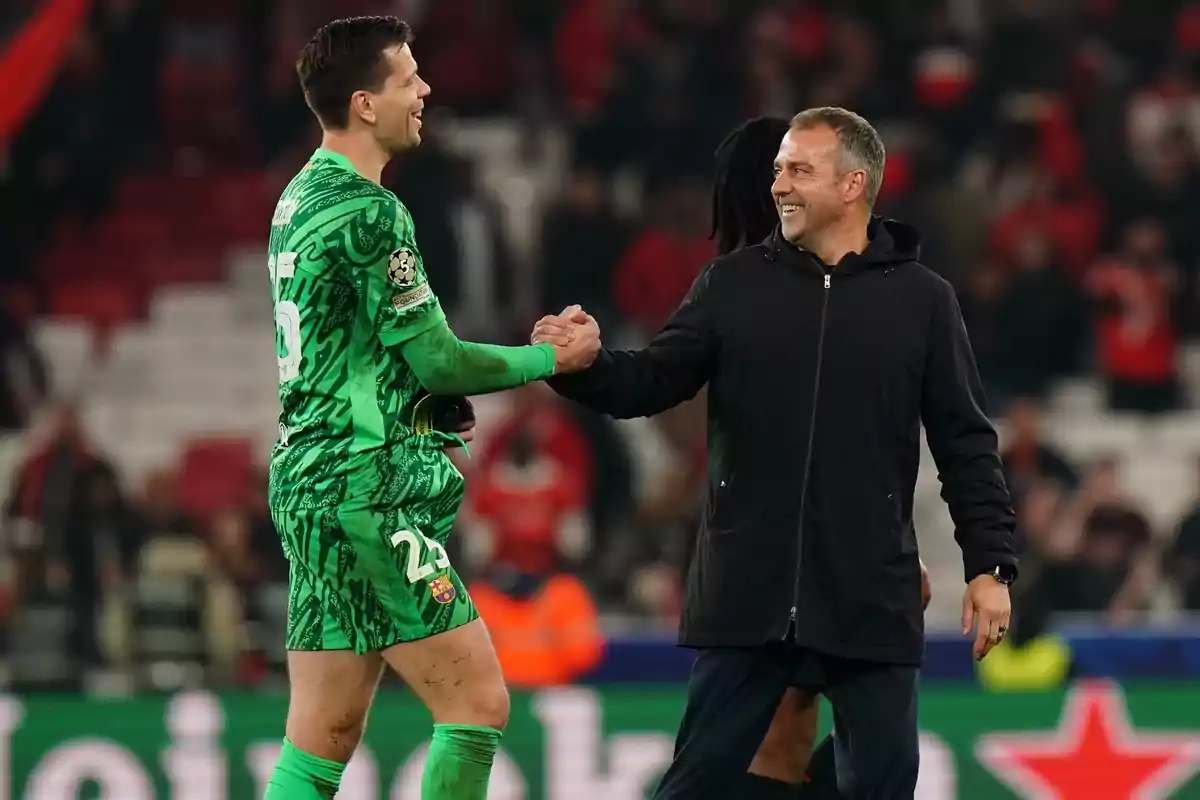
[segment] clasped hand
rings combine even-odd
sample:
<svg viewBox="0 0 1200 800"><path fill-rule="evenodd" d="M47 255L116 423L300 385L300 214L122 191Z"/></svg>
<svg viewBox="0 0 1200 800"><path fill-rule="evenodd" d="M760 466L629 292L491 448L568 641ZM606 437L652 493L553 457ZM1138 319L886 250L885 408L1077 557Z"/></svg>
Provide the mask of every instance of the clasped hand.
<svg viewBox="0 0 1200 800"><path fill-rule="evenodd" d="M600 331L597 321L576 304L565 308L561 314L544 316L535 325L531 335L531 344L547 343L554 346L556 374L572 373L585 369L592 364L601 348Z"/></svg>

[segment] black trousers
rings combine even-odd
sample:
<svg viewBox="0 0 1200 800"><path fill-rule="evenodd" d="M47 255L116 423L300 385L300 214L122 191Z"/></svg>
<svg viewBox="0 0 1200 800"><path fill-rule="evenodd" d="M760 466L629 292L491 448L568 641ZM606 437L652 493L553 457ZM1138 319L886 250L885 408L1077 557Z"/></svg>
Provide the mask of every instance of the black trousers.
<svg viewBox="0 0 1200 800"><path fill-rule="evenodd" d="M834 709L835 747L839 792L845 800L913 800L919 767L917 715L917 668L842 659L782 644L748 648L711 648L700 650L690 677L687 705L676 741L674 758L654 796L655 800L728 800L739 797L738 786L767 730L786 688L792 687L823 694Z"/></svg>

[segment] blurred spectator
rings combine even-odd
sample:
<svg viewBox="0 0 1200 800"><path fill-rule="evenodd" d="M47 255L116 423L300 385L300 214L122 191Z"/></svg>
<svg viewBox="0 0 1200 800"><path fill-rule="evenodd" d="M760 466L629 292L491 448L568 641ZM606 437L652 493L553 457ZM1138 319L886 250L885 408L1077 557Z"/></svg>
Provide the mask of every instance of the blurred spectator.
<svg viewBox="0 0 1200 800"><path fill-rule="evenodd" d="M1022 558L1022 583L1026 585L1016 589L1019 594L1036 583L1036 579L1042 570L1054 563L1071 557L1077 544L1077 538L1069 525L1064 524L1064 517L1073 499L1073 495L1065 491L1059 483L1053 480L1028 483L1017 506L1018 515L1018 530L1025 547Z"/></svg>
<svg viewBox="0 0 1200 800"><path fill-rule="evenodd" d="M1081 276L1096 256L1102 234L1103 212L1100 202L1090 188L1080 182L1057 179L1049 172L1039 172L1034 179L1029 195L995 221L990 236L990 244L993 252L1010 263L1029 262L1031 255L1019 251L1029 248L1029 233L1040 234L1048 240L1047 251L1061 261L1061 268L1066 275Z"/></svg>
<svg viewBox="0 0 1200 800"><path fill-rule="evenodd" d="M1103 612L1107 623L1123 625L1143 621L1157 574L1157 558L1152 547L1152 530L1146 517L1124 497L1119 488L1116 463L1106 460L1098 463L1089 474L1064 526L1079 526L1074 553L1067 559L1047 564L1036 578L1025 599L1027 612L1040 619L1056 613Z"/></svg>
<svg viewBox="0 0 1200 800"><path fill-rule="evenodd" d="M1016 503L1020 504L1028 491L1035 486L1049 482L1061 492L1070 493L1077 488L1078 478L1073 468L1064 455L1044 438L1040 405L1036 399L1028 397L1016 398L1008 407L1005 431L1005 445L1002 455L1005 479Z"/></svg>
<svg viewBox="0 0 1200 800"><path fill-rule="evenodd" d="M1005 269L993 259L984 259L970 266L965 284L960 291L960 302L963 316L977 361L989 406L988 413L995 414L1002 410L1006 401L1007 381L1005 370L1009 359L1006 349L1007 330L1001 327L1000 303L1006 280Z"/></svg>
<svg viewBox="0 0 1200 800"><path fill-rule="evenodd" d="M426 144L405 159L392 185L409 209L420 238L418 244L427 267L435 271L437 295L457 331L466 338L493 339L506 337L514 323L515 277L510 246L504 229L501 207L478 185L478 169L474 161L457 156L444 148L444 141L436 132L426 135ZM451 123L444 115L430 119L432 130Z"/></svg>
<svg viewBox="0 0 1200 800"><path fill-rule="evenodd" d="M1152 413L1172 410L1177 406L1176 357L1179 336L1172 312L1177 283L1176 267L1170 262L1163 227L1152 219L1142 219L1130 225L1123 233L1121 252L1095 266L1087 277L1088 288L1097 305L1095 321L1101 371L1108 382L1109 405L1113 410Z"/></svg>
<svg viewBox="0 0 1200 800"><path fill-rule="evenodd" d="M1012 218L1004 217L1029 197L1038 181L1038 167L1035 159L1036 129L1031 125L1018 120L1002 118L994 128L966 152L961 169L961 181L968 190L987 199L990 212L998 216L997 227L991 234L990 243L997 256L1006 256L1004 249L998 246L1008 235L1007 228L1023 226L1027 222L1028 214Z"/></svg>
<svg viewBox="0 0 1200 800"><path fill-rule="evenodd" d="M178 501L178 476L170 470L160 470L152 473L146 479L139 509L139 521L142 531L141 538L145 541L155 538L170 536L192 536L197 534L196 523L181 507Z"/></svg>
<svg viewBox="0 0 1200 800"><path fill-rule="evenodd" d="M639 556L629 567L629 600L631 607L665 625L675 624L681 611L684 579L692 559L707 485L707 456L702 440L689 450L679 451L672 447L671 460L656 482L647 487L639 505L635 524L642 534L635 543L639 549ZM692 405L702 413L705 406L701 403Z"/></svg>
<svg viewBox="0 0 1200 800"><path fill-rule="evenodd" d="M593 485L593 464L588 442L560 400L542 384L536 383L511 391L512 405L507 417L484 442L471 486L471 508L489 527L493 544L514 541L544 541L552 551L560 551L577 564L592 547L585 512Z"/></svg>
<svg viewBox="0 0 1200 800"><path fill-rule="evenodd" d="M30 337L29 332L7 303L0 303L0 362L3 366L0 370L0 432L10 432L25 428L31 420L32 414L45 400L49 393L49 376L42 356Z"/></svg>
<svg viewBox="0 0 1200 800"><path fill-rule="evenodd" d="M617 169L626 165L642 172L678 174L679 165L707 165L716 146L741 115L739 96L739 67L734 58L738 51L730 45L728 28L709 2L642 5L649 33L646 39L630 34L640 46L626 48L617 56L614 86L599 122L582 139L582 152L595 162Z"/></svg>
<svg viewBox="0 0 1200 800"><path fill-rule="evenodd" d="M1174 539L1164 556L1164 572L1177 586L1182 607L1189 611L1200 612L1200 499L1178 524ZM1200 488L1200 460L1195 465L1195 477Z"/></svg>
<svg viewBox="0 0 1200 800"><path fill-rule="evenodd" d="M542 228L540 277L542 309L558 310L570 304L580 304L603 324L617 325L613 294L614 267L629 238L627 227L613 212L609 188L597 170L585 164L578 164L566 180L561 199L546 213Z"/></svg>
<svg viewBox="0 0 1200 800"><path fill-rule="evenodd" d="M1186 57L1168 57L1153 81L1136 92L1128 107L1128 141L1134 161L1149 166L1155 161L1155 151L1161 144L1163 135L1175 126L1182 125L1195 146L1200 145L1200 95L1195 84L1194 70Z"/></svg>
<svg viewBox="0 0 1200 800"><path fill-rule="evenodd" d="M708 236L706 213L709 201L707 188L697 180L668 182L651 194L648 224L629 246L617 265L615 294L618 307L627 319L647 338L657 332L684 297L704 264L713 258L715 250Z"/></svg>
<svg viewBox="0 0 1200 800"><path fill-rule="evenodd" d="M75 408L68 405L58 408L47 437L22 464L5 513L8 545L17 563L17 603L55 598L65 601L73 611L74 627L70 639L73 655L84 665L98 665L101 661L96 618L103 592L122 584L131 567L138 544L135 518L122 496L112 466L95 452L82 430Z"/></svg>
<svg viewBox="0 0 1200 800"><path fill-rule="evenodd" d="M145 163L153 155L159 121L155 114L145 114L145 109L155 107L162 64L163 42L164 5L150 0L108 0L96 6L95 26L103 44L106 67L120 91L114 92L111 113L115 119L120 119L120 158Z"/></svg>
<svg viewBox="0 0 1200 800"><path fill-rule="evenodd" d="M982 122L973 91L979 82L979 64L968 39L955 25L948 10L934 10L931 15L924 36L924 44L914 58L913 90L918 113L938 135L941 142L958 152L969 145Z"/></svg>
<svg viewBox="0 0 1200 800"><path fill-rule="evenodd" d="M611 419L572 404L566 409L586 439L592 454L594 483L588 508L588 526L592 537L591 557L577 567L601 601L619 603L624 600L629 576L626 563L623 559L634 515L634 462L625 433Z"/></svg>
<svg viewBox="0 0 1200 800"><path fill-rule="evenodd" d="M1122 223L1129 224L1148 216L1159 220L1163 227L1172 260L1189 274L1195 273L1200 255L1200 241L1195 223L1195 209L1200 206L1200 172L1197 168L1195 143L1184 129L1177 127L1164 131L1157 145L1147 155L1147 159L1129 188L1118 195L1116 210ZM1196 285L1189 280L1188 286Z"/></svg>
<svg viewBox="0 0 1200 800"><path fill-rule="evenodd" d="M506 453L493 459L484 474L477 476L473 485L475 511L490 521L494 546L490 565L482 577L470 586L471 596L487 622L508 684L528 688L567 684L575 681L599 664L603 644L597 611L585 584L560 566L558 545L567 516L580 510L579 485L570 479L568 471L544 451L538 452L530 431L520 431L508 438Z"/></svg>
<svg viewBox="0 0 1200 800"><path fill-rule="evenodd" d="M241 619L245 624L246 634L238 667L240 680L251 682L257 681L266 675L269 664L268 654L275 650L280 636L287 632L274 624L280 616L275 600L285 593L288 576L288 564L282 552L279 538L265 506L267 492L264 480L250 495L252 499L244 507L226 509L216 515L212 523L212 550L216 561L236 593Z"/></svg>
<svg viewBox="0 0 1200 800"><path fill-rule="evenodd" d="M202 685L213 656L206 630L211 623L209 596L219 583L210 568L210 557L202 542L196 539L177 535L159 535L145 542L139 553L136 580L133 585L132 610L133 639L131 653L138 685L158 690L171 690ZM237 635L227 627L228 635Z"/></svg>
<svg viewBox="0 0 1200 800"><path fill-rule="evenodd" d="M748 63L744 70L744 92L746 99L745 113L747 117L762 116L774 116L790 118L800 106L802 86L794 69L797 61L805 60L811 47L795 53L792 49L793 43L789 34L789 22L785 9L778 5L767 5L753 20L748 34L746 47ZM815 32L818 47L823 39L824 28L818 16L814 15L813 24L808 30ZM805 13L802 7L794 11L798 15Z"/></svg>
<svg viewBox="0 0 1200 800"><path fill-rule="evenodd" d="M1054 80L1063 73L1064 61L1067 55L1062 40L1063 31L1056 26L1049 4L1029 2L995 4L984 59L988 85L992 91L1035 92L1055 89Z"/></svg>
<svg viewBox="0 0 1200 800"><path fill-rule="evenodd" d="M207 678L217 677L208 671L216 658L233 654L224 651L237 649L242 630L213 561L225 540L214 536L212 549L200 533L196 521L180 508L177 476L168 470L153 473L146 482L141 515L143 538L137 556L136 573L131 588L132 629L131 653L138 685L159 690L200 685Z"/></svg>
<svg viewBox="0 0 1200 800"><path fill-rule="evenodd" d="M642 487L631 526L635 533L602 554L608 563L607 574L619 572L627 582L623 599L626 606L667 626L676 624L681 610L683 581L692 559L707 487L707 410L706 391L699 396L655 417L652 421L661 443L662 469Z"/></svg>
<svg viewBox="0 0 1200 800"><path fill-rule="evenodd" d="M555 67L567 111L577 120L595 119L605 106L615 85L618 58L626 52L634 51L642 45L647 35L634 11L634 5L626 0L571 0L559 18L555 39Z"/></svg>
<svg viewBox="0 0 1200 800"><path fill-rule="evenodd" d="M1056 262L1050 240L1035 228L1020 233L1012 254L1013 271L999 297L996 312L1000 335L997 343L1000 374L995 376L1002 383L1004 394L1045 396L1053 382L1073 372L1082 346L1085 306L1079 289L1064 273L1063 267Z"/></svg>
<svg viewBox="0 0 1200 800"><path fill-rule="evenodd" d="M279 538L266 506L267 492L265 477L248 492L248 502L242 507L224 509L213 518L211 541L215 557L238 591L245 616L250 620L258 620L261 616L257 591L263 584L277 584L288 580L288 564L281 547Z"/></svg>
<svg viewBox="0 0 1200 800"><path fill-rule="evenodd" d="M458 292L461 252L454 228L453 209L458 193L454 184L459 157L449 149L444 128L452 122L447 113L430 109L423 115L422 146L395 159L384 174L384 183L401 198L411 215L420 237L418 245L428 269L432 269L440 279L444 273L451 286L443 288L439 279L437 286L439 295L449 291L446 302L452 304Z"/></svg>
<svg viewBox="0 0 1200 800"><path fill-rule="evenodd" d="M93 219L108 207L121 163L111 110L120 92L105 64L100 42L95 34L85 33L76 38L73 50L58 80L31 120L23 127L12 145L9 162L15 184L22 198L22 227L33 239L46 238L48 226L62 213L79 214L85 221Z"/></svg>
<svg viewBox="0 0 1200 800"><path fill-rule="evenodd" d="M490 0L439 0L429 4L422 20L421 72L438 94L438 105L447 105L464 114L475 115L494 113L504 108L513 91L517 64L517 32L507 3Z"/></svg>

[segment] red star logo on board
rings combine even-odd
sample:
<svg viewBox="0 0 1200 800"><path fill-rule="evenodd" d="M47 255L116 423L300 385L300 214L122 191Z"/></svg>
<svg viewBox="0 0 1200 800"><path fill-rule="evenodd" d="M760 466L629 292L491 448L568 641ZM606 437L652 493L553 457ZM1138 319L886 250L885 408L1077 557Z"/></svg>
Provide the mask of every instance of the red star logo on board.
<svg viewBox="0 0 1200 800"><path fill-rule="evenodd" d="M976 757L1000 780L1027 800L1152 800L1165 797L1188 781L1200 768L1200 734L1185 732L1138 733L1132 726L1121 688L1108 682L1086 682L1071 689L1055 732L989 734L981 738L976 747Z"/></svg>

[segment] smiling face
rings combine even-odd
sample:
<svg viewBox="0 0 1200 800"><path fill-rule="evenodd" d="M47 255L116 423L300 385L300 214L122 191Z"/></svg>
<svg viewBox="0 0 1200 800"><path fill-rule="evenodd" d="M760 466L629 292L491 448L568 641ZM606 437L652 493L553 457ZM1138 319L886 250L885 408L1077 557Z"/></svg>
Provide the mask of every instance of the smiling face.
<svg viewBox="0 0 1200 800"><path fill-rule="evenodd" d="M369 132L383 150L391 154L420 144L421 114L431 87L420 78L410 46L411 32L407 24L395 17L356 17L332 22L319 30L301 52L296 68L306 100L326 131L346 132L350 131Z"/></svg>
<svg viewBox="0 0 1200 800"><path fill-rule="evenodd" d="M783 138L774 165L772 191L784 238L793 243L799 243L807 236L826 229L843 217L849 205L862 199L866 183L865 171L858 169L847 169L839 135L832 127L820 125L809 128L791 128Z"/></svg>
<svg viewBox="0 0 1200 800"><path fill-rule="evenodd" d="M388 69L387 76L376 91L360 90L351 97L351 106L362 121L373 129L373 135L386 152L394 153L420 145L424 100L431 92L430 86L419 76L417 64L408 44L383 50L382 57Z"/></svg>

